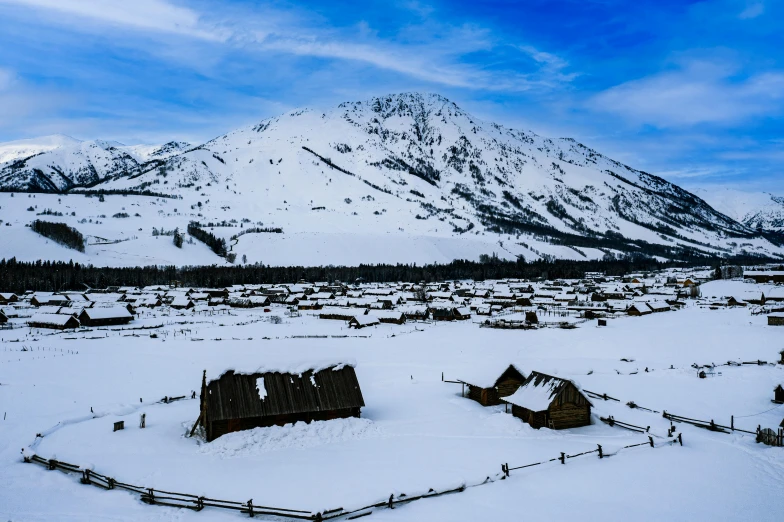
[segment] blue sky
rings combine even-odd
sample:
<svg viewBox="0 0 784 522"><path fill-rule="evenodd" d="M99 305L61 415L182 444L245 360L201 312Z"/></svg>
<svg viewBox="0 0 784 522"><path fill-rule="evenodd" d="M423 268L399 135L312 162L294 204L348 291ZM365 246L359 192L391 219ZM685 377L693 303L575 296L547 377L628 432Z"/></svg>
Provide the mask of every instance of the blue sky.
<svg viewBox="0 0 784 522"><path fill-rule="evenodd" d="M552 137L572 137L615 158L690 188L711 185L784 193L784 2L767 0L675 1L564 0L374 1L133 0L0 0L0 142L61 132L82 139L114 139L128 144L161 142L176 139L199 142L296 107L327 107L341 102L401 91L438 92L477 116Z"/></svg>

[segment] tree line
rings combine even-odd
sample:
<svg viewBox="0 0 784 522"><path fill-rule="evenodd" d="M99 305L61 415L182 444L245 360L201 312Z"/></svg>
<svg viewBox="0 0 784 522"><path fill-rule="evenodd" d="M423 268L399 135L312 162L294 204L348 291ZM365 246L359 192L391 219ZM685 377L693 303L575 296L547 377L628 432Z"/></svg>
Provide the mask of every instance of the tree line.
<svg viewBox="0 0 784 522"><path fill-rule="evenodd" d="M199 227L198 223L192 221L188 224L187 231L191 236L204 243L216 254L221 257L227 257L227 248L225 239L220 238L209 232Z"/></svg>
<svg viewBox="0 0 784 522"><path fill-rule="evenodd" d="M580 279L588 272L603 272L609 276L620 276L631 273L645 273L672 267L693 266L680 262L662 262L652 259L630 258L625 259L586 261L559 260L527 262L523 260L507 261L492 257L484 262L457 260L447 264L377 264L373 265L305 267L301 266L273 267L260 264L229 266L197 266L97 267L71 262L55 262L51 261L21 262L14 259L0 261L0 290L9 292L83 290L89 287L99 289L114 286L144 286L176 283L181 286L204 287L225 287L236 284L270 284L293 283L302 280L313 282L420 282L435 282L460 279L484 280L509 278L532 279L540 278L555 279ZM716 267L729 262L748 265L763 262L761 258L736 258L731 260L714 258L702 264Z"/></svg>
<svg viewBox="0 0 784 522"><path fill-rule="evenodd" d="M37 219L32 222L30 226L33 231L67 247L83 252L85 251L84 238L82 234L77 230L63 223L43 221Z"/></svg>

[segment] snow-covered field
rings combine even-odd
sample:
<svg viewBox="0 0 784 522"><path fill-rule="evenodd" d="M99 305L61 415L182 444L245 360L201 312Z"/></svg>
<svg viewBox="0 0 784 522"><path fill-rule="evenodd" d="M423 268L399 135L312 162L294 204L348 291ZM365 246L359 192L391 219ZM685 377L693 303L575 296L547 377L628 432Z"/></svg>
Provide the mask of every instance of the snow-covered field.
<svg viewBox="0 0 784 522"><path fill-rule="evenodd" d="M174 247L171 236L153 236L153 229L185 232L190 220L208 224L234 220L231 226L209 227L210 232L226 240L231 252L237 255L236 263L260 263L273 266L308 266L337 265L354 266L365 263L449 263L456 259L478 260L480 255L496 253L499 257L514 260L519 254L530 260L546 255L564 259L601 259L606 253L594 248L575 249L531 237L525 237L525 246L518 243L514 236L489 234L455 236L448 227L404 231L383 222L369 205L357 216L325 211L311 212L307 205L291 206L291 212L279 212L240 200L208 199L188 193L181 199L115 195L105 196L104 201L79 195L0 193L0 259L73 261L98 266L199 265L228 264L202 243L187 237L182 249ZM85 235L85 253L68 248L35 233L27 226L35 219L65 223ZM283 233L256 233L240 235L236 241L230 237L252 227L282 227ZM49 210L63 215L41 214Z"/></svg>
<svg viewBox="0 0 784 522"><path fill-rule="evenodd" d="M21 449L29 447L42 456L86 466L134 485L309 511L363 506L402 493L410 495L479 483L498 476L504 462L513 467L603 447L607 454L648 439L643 435L611 427L598 420L607 416L650 428L657 447L639 446L602 460L592 455L511 472L509 479L371 514L373 520L488 520L513 518L607 520L776 520L784 510L784 450L755 443L753 435L715 433L680 423L684 446L664 445L670 423L659 414L626 407L628 400L654 410L727 424L734 414L736 427L754 431L758 425L775 429L784 417L784 408L771 403L774 385L784 382L784 365L724 367L705 380L690 365L755 360L776 361L783 346L781 332L744 308L713 310L690 306L681 311L610 320L606 329L587 321L575 329L501 330L479 328L477 322L384 324L359 331L348 330L342 321L320 320L311 315L288 317L274 306L272 312L237 309L225 314L143 312L131 326L163 326L154 330L94 330L73 334L23 328L0 330L0 427L0 516L1 520L237 520L244 515L209 508L202 512L148 506L129 493L79 485L78 477L23 463ZM157 404L162 397L198 394L203 369L212 378L229 368L294 367L326 360L354 361L366 405L361 418L264 428L229 434L210 443L186 436L199 412L199 399ZM533 429L499 407L486 407L461 396L461 385L441 381L460 379L503 369L512 362L526 372L534 370L572 379L586 389L619 398L621 402L594 400L592 426L560 431ZM127 429L113 434L112 422L123 419ZM139 413L146 413L147 429L138 429ZM284 318L281 325L268 321L271 314Z"/></svg>

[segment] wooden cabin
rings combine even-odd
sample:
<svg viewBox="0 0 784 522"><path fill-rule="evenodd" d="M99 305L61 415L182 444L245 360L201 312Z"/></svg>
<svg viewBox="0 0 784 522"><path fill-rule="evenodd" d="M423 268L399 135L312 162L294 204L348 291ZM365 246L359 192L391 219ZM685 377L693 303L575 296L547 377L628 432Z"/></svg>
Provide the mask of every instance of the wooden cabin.
<svg viewBox="0 0 784 522"><path fill-rule="evenodd" d="M13 303L18 301L18 297L16 294L12 293L0 293L0 304L4 304Z"/></svg>
<svg viewBox="0 0 784 522"><path fill-rule="evenodd" d="M301 373L290 373L267 371L248 374L237 373L233 370L227 371L217 379L207 382L205 371L203 376L199 424L205 428L207 442L227 433L255 428L299 422L323 421L339 418L360 417L360 410L365 404L353 366L340 364L317 370L308 370Z"/></svg>
<svg viewBox="0 0 784 522"><path fill-rule="evenodd" d="M485 406L489 406L501 404L501 398L511 395L516 391L525 380L524 374L515 365L511 364L499 375L494 373L483 376L477 375L467 380L457 380L466 386L468 390L468 398L476 401Z"/></svg>
<svg viewBox="0 0 784 522"><path fill-rule="evenodd" d="M769 326L784 326L784 313L774 313L767 316Z"/></svg>
<svg viewBox="0 0 784 522"><path fill-rule="evenodd" d="M78 319L82 325L94 327L99 326L120 325L127 324L133 320L133 316L126 307L115 307L107 308L100 307L98 308L86 308L79 314Z"/></svg>
<svg viewBox="0 0 784 522"><path fill-rule="evenodd" d="M170 307L176 309L191 309L196 305L190 298L182 296L177 296L170 302Z"/></svg>
<svg viewBox="0 0 784 522"><path fill-rule="evenodd" d="M431 317L435 321L451 321L455 320L453 308L438 307L436 308L431 308L429 309Z"/></svg>
<svg viewBox="0 0 784 522"><path fill-rule="evenodd" d="M773 402L779 404L784 404L784 387L780 383L774 390L774 397Z"/></svg>
<svg viewBox="0 0 784 522"><path fill-rule="evenodd" d="M471 318L471 312L470 307L457 307L453 309L453 316L455 320L467 320Z"/></svg>
<svg viewBox="0 0 784 522"><path fill-rule="evenodd" d="M8 318L5 314L3 310L0 310L0 324L4 324L8 322Z"/></svg>
<svg viewBox="0 0 784 522"><path fill-rule="evenodd" d="M591 421L590 413L592 405L588 399L574 383L568 380L533 371L515 393L501 400L512 405L512 414L535 428L566 429L590 425Z"/></svg>
<svg viewBox="0 0 784 522"><path fill-rule="evenodd" d="M63 330L73 328L78 328L80 324L79 320L72 315L64 314L56 314L48 313L42 314L40 313L32 316L27 322L30 327L41 328L47 328Z"/></svg>
<svg viewBox="0 0 784 522"><path fill-rule="evenodd" d="M374 314L382 324L383 323L402 325L406 322L406 314L400 311L384 310L376 311L375 310Z"/></svg>
<svg viewBox="0 0 784 522"><path fill-rule="evenodd" d="M37 307L50 305L63 306L67 306L69 303L68 299L65 296L61 295L34 294L29 301L32 305Z"/></svg>
<svg viewBox="0 0 784 522"><path fill-rule="evenodd" d="M379 324L379 318L373 315L359 314L351 318L348 323L349 328L359 329L371 326L375 326Z"/></svg>
<svg viewBox="0 0 784 522"><path fill-rule="evenodd" d="M638 316L647 315L652 313L652 309L648 305L647 303L633 303L626 311L629 316Z"/></svg>

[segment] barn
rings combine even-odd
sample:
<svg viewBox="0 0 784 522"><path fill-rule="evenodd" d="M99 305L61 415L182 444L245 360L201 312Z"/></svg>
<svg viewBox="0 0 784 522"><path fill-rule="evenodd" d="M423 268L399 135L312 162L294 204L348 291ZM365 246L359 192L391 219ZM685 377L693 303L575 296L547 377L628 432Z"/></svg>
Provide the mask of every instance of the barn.
<svg viewBox="0 0 784 522"><path fill-rule="evenodd" d="M203 376L199 424L204 427L207 441L211 441L224 434L241 430L300 422L322 421L339 418L360 417L360 409L365 405L353 365L337 364L323 368L314 368L294 373L262 370L251 374L238 373L233 370L226 371L217 379L207 382L205 370Z"/></svg>
<svg viewBox="0 0 784 522"><path fill-rule="evenodd" d="M78 316L80 323L85 326L89 326L93 327L100 326L119 325L126 324L133 320L133 315L124 307L100 307L98 308L85 308Z"/></svg>
<svg viewBox="0 0 784 522"><path fill-rule="evenodd" d="M571 381L533 371L515 393L500 400L512 405L512 414L526 422L534 428L566 429L590 425L590 412L592 404L577 386Z"/></svg>
<svg viewBox="0 0 784 522"><path fill-rule="evenodd" d="M506 397L513 394L520 386L525 381L525 377L521 370L513 364L511 364L499 374L496 370L492 372L478 373L465 380L457 380L468 388L468 397L478 402L484 406L489 406L501 404L501 398Z"/></svg>
<svg viewBox="0 0 784 522"><path fill-rule="evenodd" d="M44 314L37 314L32 316L27 323L30 327L58 329L62 330L72 328L78 328L80 324L79 320L72 315L64 314L57 314L48 313Z"/></svg>

